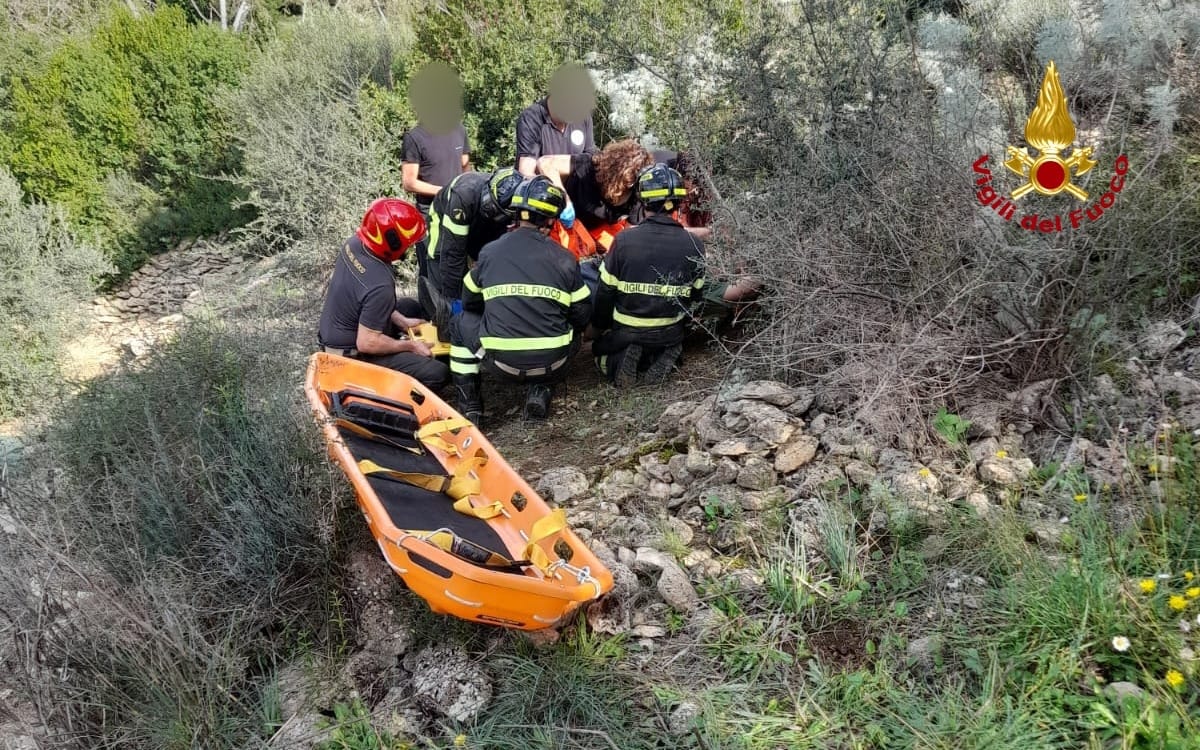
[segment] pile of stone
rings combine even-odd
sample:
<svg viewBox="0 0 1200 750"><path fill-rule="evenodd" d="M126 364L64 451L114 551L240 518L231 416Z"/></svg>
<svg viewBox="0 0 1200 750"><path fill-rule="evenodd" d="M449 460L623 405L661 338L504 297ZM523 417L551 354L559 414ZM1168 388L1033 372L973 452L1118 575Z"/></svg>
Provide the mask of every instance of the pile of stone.
<svg viewBox="0 0 1200 750"><path fill-rule="evenodd" d="M199 298L204 283L232 277L246 262L239 256L232 255L218 245L207 241L184 241L175 251L154 257L131 275L130 279L110 296L97 298L93 303L94 319L101 323L113 324L123 322L132 317L167 315L185 309L188 303Z"/></svg>

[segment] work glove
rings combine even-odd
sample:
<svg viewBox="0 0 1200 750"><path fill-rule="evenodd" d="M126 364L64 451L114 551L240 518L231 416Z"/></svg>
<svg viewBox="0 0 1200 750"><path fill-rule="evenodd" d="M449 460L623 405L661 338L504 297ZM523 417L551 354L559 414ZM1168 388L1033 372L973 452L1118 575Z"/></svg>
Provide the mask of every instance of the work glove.
<svg viewBox="0 0 1200 750"><path fill-rule="evenodd" d="M459 299L451 299L450 304L451 316L460 314L463 310L463 302Z"/></svg>
<svg viewBox="0 0 1200 750"><path fill-rule="evenodd" d="M570 229L573 225L575 221L575 211L572 203L568 203L559 215L559 220L565 228Z"/></svg>

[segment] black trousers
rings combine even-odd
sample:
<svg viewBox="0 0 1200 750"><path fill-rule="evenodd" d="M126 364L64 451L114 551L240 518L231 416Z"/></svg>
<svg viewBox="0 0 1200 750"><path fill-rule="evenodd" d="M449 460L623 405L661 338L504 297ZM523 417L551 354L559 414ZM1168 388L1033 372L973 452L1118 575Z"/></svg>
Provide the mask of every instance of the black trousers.
<svg viewBox="0 0 1200 750"><path fill-rule="evenodd" d="M559 349L534 352L485 352L481 360L475 353L482 351L481 336L482 315L465 311L451 319L449 326L451 348L450 355L450 370L456 376L474 376L485 370L507 380L520 383L536 384L560 382L566 378L571 358L579 350L579 337L573 335L571 345Z"/></svg>
<svg viewBox="0 0 1200 750"><path fill-rule="evenodd" d="M630 345L637 344L641 346L641 356L637 368L637 372L645 372L664 349L683 342L683 329L680 323L665 329L651 329L640 333L624 326L601 333L592 343L592 352L598 368L609 380L613 379L620 368Z"/></svg>

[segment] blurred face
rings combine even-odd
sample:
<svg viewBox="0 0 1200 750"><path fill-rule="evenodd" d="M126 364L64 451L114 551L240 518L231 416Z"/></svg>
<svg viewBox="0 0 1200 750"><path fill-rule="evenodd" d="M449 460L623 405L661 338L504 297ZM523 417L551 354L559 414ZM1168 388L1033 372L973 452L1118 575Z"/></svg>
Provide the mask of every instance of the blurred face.
<svg viewBox="0 0 1200 750"><path fill-rule="evenodd" d="M409 101L422 127L431 133L437 135L449 133L461 122L463 114L463 87L458 75L451 67L444 63L435 61L425 65L410 79L409 94Z"/></svg>
<svg viewBox="0 0 1200 750"><path fill-rule="evenodd" d="M563 65L553 75L550 82L548 103L551 115L554 119L564 123L579 122L590 116L596 105L595 87L586 69L576 65Z"/></svg>

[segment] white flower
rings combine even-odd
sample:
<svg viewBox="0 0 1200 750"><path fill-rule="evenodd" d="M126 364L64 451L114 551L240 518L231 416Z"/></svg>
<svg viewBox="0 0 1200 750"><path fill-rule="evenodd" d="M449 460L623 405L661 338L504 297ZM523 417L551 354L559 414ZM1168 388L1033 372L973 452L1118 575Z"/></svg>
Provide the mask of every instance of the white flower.
<svg viewBox="0 0 1200 750"><path fill-rule="evenodd" d="M1186 661L1193 661L1196 657L1195 651L1189 647L1185 647L1180 650L1179 656L1181 660Z"/></svg>
<svg viewBox="0 0 1200 750"><path fill-rule="evenodd" d="M1131 644L1130 640L1126 637L1122 636L1115 636L1111 641L1113 649L1119 652L1125 652L1130 648Z"/></svg>
<svg viewBox="0 0 1200 750"><path fill-rule="evenodd" d="M1179 629L1184 633L1190 633L1192 625L1185 619L1179 621ZM1200 626L1200 616L1197 616L1197 622Z"/></svg>
<svg viewBox="0 0 1200 750"><path fill-rule="evenodd" d="M1171 577L1169 573L1160 573L1155 576L1160 580L1167 580Z"/></svg>
<svg viewBox="0 0 1200 750"><path fill-rule="evenodd" d="M1200 625L1200 614L1197 614L1196 618L1195 619L1197 625Z"/></svg>

